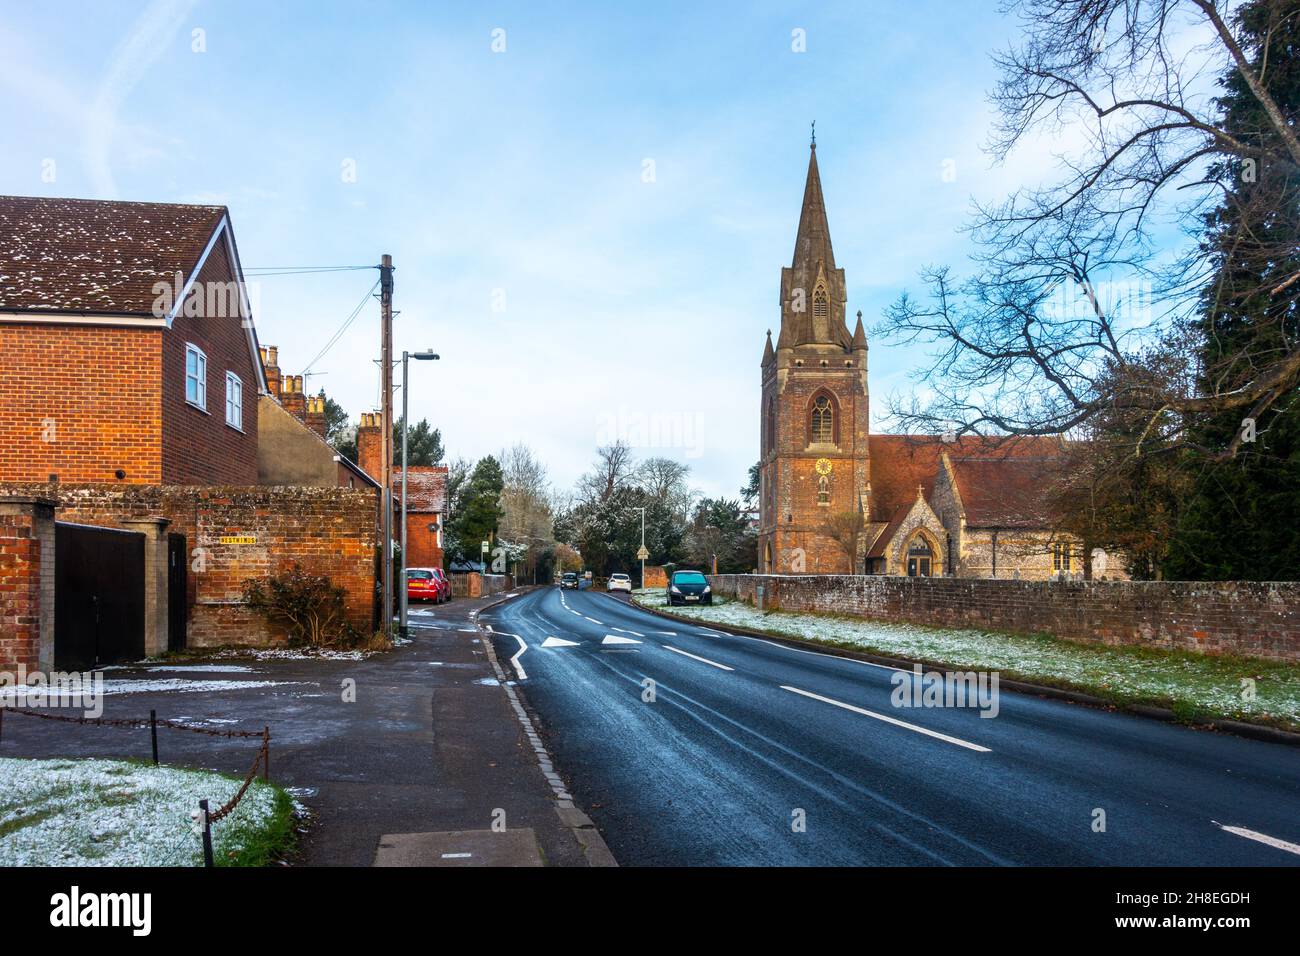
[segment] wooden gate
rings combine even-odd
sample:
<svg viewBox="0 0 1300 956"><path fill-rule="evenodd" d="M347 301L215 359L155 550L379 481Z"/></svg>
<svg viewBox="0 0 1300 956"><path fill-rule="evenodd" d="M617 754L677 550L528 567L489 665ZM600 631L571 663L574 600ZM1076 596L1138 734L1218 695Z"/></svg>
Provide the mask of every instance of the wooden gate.
<svg viewBox="0 0 1300 956"><path fill-rule="evenodd" d="M137 660L144 656L145 593L144 588L144 534L64 523L56 523L55 620L55 667L62 670L88 670L104 664Z"/></svg>

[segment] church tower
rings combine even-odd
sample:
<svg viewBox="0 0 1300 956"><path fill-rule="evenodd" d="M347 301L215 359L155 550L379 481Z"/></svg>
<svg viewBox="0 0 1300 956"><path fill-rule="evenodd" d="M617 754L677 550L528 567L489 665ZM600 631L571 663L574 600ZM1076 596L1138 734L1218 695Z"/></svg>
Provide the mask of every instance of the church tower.
<svg viewBox="0 0 1300 956"><path fill-rule="evenodd" d="M868 350L860 312L852 335L846 324L845 270L836 267L813 137L792 266L781 269L781 323L775 349L769 332L762 359L759 551L758 564L761 574L862 573L866 534L859 536L856 555L842 530L853 523L853 513L869 516L870 465L868 449L869 415L867 380Z"/></svg>

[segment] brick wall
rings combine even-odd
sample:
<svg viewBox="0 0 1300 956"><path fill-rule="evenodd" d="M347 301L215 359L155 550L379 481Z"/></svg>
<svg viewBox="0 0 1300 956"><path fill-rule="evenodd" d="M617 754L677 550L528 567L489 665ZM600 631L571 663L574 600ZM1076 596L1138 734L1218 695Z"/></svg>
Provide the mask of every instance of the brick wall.
<svg viewBox="0 0 1300 956"><path fill-rule="evenodd" d="M1048 633L1062 638L1110 644L1163 647L1215 654L1228 653L1300 662L1300 582L1078 582L822 575L790 576L715 575L710 579L716 593L755 602L757 586L764 587L764 608L831 613L923 625L965 627L1024 633Z"/></svg>
<svg viewBox="0 0 1300 956"><path fill-rule="evenodd" d="M0 322L0 481L46 482L53 473L66 482L111 482L120 468L129 484L159 482L162 476L162 389L158 373L164 333L162 329Z"/></svg>
<svg viewBox="0 0 1300 956"><path fill-rule="evenodd" d="M282 642L286 635L271 628L241 603L242 584L248 578L269 576L297 562L314 573L324 573L346 590L348 621L366 633L375 628L375 580L378 541L376 492L372 489L276 487L61 485L18 486L0 484L0 495L38 495L59 500L58 520L121 528L128 519L160 515L171 520L167 532L185 534L191 559L188 586L189 647L235 644L260 645ZM254 544L221 543L221 537L254 537Z"/></svg>
<svg viewBox="0 0 1300 956"><path fill-rule="evenodd" d="M439 541L439 532L428 527L441 521L437 513L414 513L407 511L407 567L443 568L444 564L444 553ZM400 519L400 512L395 521L395 525Z"/></svg>
<svg viewBox="0 0 1300 956"><path fill-rule="evenodd" d="M41 667L40 655L42 636L52 625L54 531L52 502L25 500L0 500L0 666L6 669L22 666L35 670Z"/></svg>
<svg viewBox="0 0 1300 956"><path fill-rule="evenodd" d="M239 314L192 316L179 314L163 336L161 369L148 374L153 380L162 379L162 473L151 481L171 485L204 484L254 485L258 479L257 451L259 370L254 364L246 333ZM206 410L201 410L185 401L185 350L188 342L202 349L207 357ZM200 287L224 293L233 275L223 243L215 245L198 279ZM243 386L242 429L225 424L226 371L237 374ZM227 295L214 293L204 299L212 302L214 312L233 307ZM132 371L137 377L145 377L137 368Z"/></svg>

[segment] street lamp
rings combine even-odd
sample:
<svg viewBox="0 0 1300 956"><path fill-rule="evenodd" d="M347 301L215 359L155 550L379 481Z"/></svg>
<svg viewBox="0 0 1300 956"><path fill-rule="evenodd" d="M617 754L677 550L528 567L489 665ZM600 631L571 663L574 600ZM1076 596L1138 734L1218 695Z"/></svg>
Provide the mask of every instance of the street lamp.
<svg viewBox="0 0 1300 956"><path fill-rule="evenodd" d="M408 438L409 428L408 410L409 406L409 394L408 359L413 358L420 361L439 360L440 356L431 350L413 353L404 350L402 354L402 445L401 458L402 472L401 495L401 557L399 633L405 639L408 635L408 608L407 565L408 561L407 544Z"/></svg>

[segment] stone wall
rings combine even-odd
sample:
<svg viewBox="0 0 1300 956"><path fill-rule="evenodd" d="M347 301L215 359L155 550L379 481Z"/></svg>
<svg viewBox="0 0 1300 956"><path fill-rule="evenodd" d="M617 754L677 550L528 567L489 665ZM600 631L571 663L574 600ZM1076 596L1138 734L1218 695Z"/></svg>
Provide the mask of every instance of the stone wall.
<svg viewBox="0 0 1300 956"><path fill-rule="evenodd" d="M832 613L900 623L974 628L1023 633L1048 633L1061 638L1110 644L1170 648L1213 654L1233 654L1300 662L1300 582L1183 582L1045 581L821 575L789 576L717 575L710 578L715 593L758 604L758 587L763 589L761 605L768 609Z"/></svg>
<svg viewBox="0 0 1300 956"><path fill-rule="evenodd" d="M241 594L246 579L267 577L298 563L313 573L324 573L345 590L348 622L367 634L377 626L375 581L379 540L377 495L373 489L127 485L67 485L63 483L21 486L0 484L0 495L34 495L58 501L57 520L138 531L138 518L161 517L169 520L165 532L185 534L190 563L187 585L188 646L265 645L281 642L287 637L244 606Z"/></svg>

